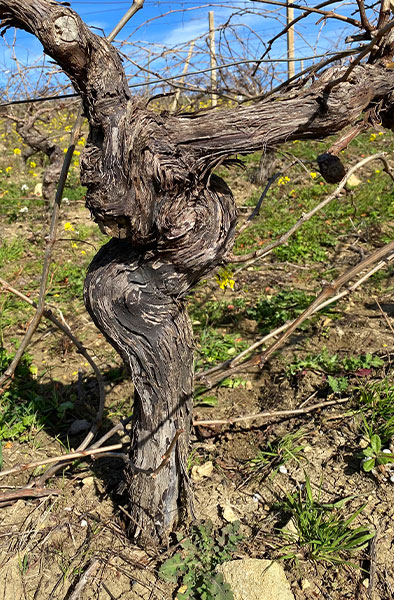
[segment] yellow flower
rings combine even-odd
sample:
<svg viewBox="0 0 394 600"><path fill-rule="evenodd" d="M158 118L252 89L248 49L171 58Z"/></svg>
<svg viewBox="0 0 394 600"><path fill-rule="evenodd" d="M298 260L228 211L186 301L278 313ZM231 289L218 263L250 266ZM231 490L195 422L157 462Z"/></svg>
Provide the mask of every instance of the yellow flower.
<svg viewBox="0 0 394 600"><path fill-rule="evenodd" d="M66 222L64 225L64 230L67 231L75 231L74 227L73 226L70 222Z"/></svg>
<svg viewBox="0 0 394 600"><path fill-rule="evenodd" d="M33 177L37 177L38 176L37 173L33 172L32 175Z"/></svg>
<svg viewBox="0 0 394 600"><path fill-rule="evenodd" d="M312 179L314 179L319 175L315 172L310 172L310 175Z"/></svg>
<svg viewBox="0 0 394 600"><path fill-rule="evenodd" d="M84 146L86 141L84 137L82 137L78 140L77 145L81 146Z"/></svg>
<svg viewBox="0 0 394 600"><path fill-rule="evenodd" d="M380 136L384 135L384 132L379 132L378 135Z"/></svg>
<svg viewBox="0 0 394 600"><path fill-rule="evenodd" d="M34 169L37 165L34 161L30 161L30 167Z"/></svg>
<svg viewBox="0 0 394 600"><path fill-rule="evenodd" d="M72 248L76 248L79 246L74 242L72 242L71 245Z"/></svg>
<svg viewBox="0 0 394 600"><path fill-rule="evenodd" d="M86 251L85 250L81 250L81 254L84 255L86 254Z"/></svg>
<svg viewBox="0 0 394 600"><path fill-rule="evenodd" d="M216 276L220 289L225 290L226 287L230 287L232 290L234 287L235 281L232 277L232 274L228 269L222 268Z"/></svg>
<svg viewBox="0 0 394 600"><path fill-rule="evenodd" d="M74 155L79 156L81 154L80 151L76 150L74 150Z"/></svg>
<svg viewBox="0 0 394 600"><path fill-rule="evenodd" d="M13 169L11 168L13 167L9 166L5 168L6 173L8 173Z"/></svg>
<svg viewBox="0 0 394 600"><path fill-rule="evenodd" d="M14 148L13 153L14 151L14 155L21 155L21 151L20 148Z"/></svg>
<svg viewBox="0 0 394 600"><path fill-rule="evenodd" d="M374 133L373 132L370 136L369 141L371 141L371 142L376 140L377 135Z"/></svg>
<svg viewBox="0 0 394 600"><path fill-rule="evenodd" d="M377 169L375 170L375 174L377 174L381 173L381 170Z"/></svg>
<svg viewBox="0 0 394 600"><path fill-rule="evenodd" d="M78 160L74 160L73 163L74 166L78 166L79 164Z"/></svg>
<svg viewBox="0 0 394 600"><path fill-rule="evenodd" d="M67 153L67 150L69 149L65 148L63 150L64 153Z"/></svg>

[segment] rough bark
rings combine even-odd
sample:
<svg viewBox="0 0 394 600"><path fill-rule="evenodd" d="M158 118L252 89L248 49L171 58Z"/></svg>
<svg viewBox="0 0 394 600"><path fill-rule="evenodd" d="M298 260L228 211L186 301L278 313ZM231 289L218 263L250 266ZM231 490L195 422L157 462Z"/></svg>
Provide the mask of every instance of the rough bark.
<svg viewBox="0 0 394 600"><path fill-rule="evenodd" d="M0 0L0 14L6 27L15 25L31 32L40 39L47 53L64 69L81 95L90 130L87 146L81 160L81 179L87 187L87 205L101 229L113 238L95 257L88 272L85 289L86 305L96 324L121 355L131 371L137 392L134 415L131 459L141 468L156 468L178 428L186 429L171 459L155 479L140 474L130 478L130 510L135 531L143 542L164 539L177 520L185 466L191 410L192 376L192 342L183 297L197 281L225 259L232 246L236 216L232 194L222 180L211 174L213 167L231 155L273 147L287 140L325 137L353 124L364 110L374 109L376 117L382 108L387 122L392 111L392 94L394 90L394 72L381 63L357 66L347 80L329 89L330 73L319 79L308 89L295 89L242 108L189 115L158 115L148 110L147 105L131 96L118 54L105 40L94 35L71 9L49 0Z"/></svg>

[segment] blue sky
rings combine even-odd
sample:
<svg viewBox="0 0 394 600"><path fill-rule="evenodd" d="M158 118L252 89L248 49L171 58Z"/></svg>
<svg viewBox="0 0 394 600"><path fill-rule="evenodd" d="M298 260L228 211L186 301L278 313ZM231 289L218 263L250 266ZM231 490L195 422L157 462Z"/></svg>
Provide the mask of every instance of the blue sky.
<svg viewBox="0 0 394 600"><path fill-rule="evenodd" d="M264 49L263 41L268 41L285 24L285 9L249 0L239 2L227 0L203 4L194 0L167 2L146 0L143 9L136 14L119 35L118 40L128 42L122 48L123 52L130 54L136 63L162 74L166 65L173 72L182 72L182 61L186 58L190 40L198 36L190 70L207 66L209 62L206 40L208 29L208 11L213 9L215 17L215 27L219 27L228 21L234 12L240 13L231 19L233 30L227 30L229 46L235 58L244 56L233 32L244 40L248 39L248 55L250 59L258 58ZM328 25L316 24L319 15L311 15L296 27L296 57L314 56L334 48L346 28L338 21L328 21ZM71 7L99 34L108 35L132 3L127 1L89 0L70 0ZM20 61L31 66L41 63L41 46L35 38L23 32L16 32L15 53ZM0 81L4 82L10 71L15 71L15 63L12 59L12 50L3 43L0 54ZM284 38L274 45L270 58L275 59L286 58L286 47ZM133 64L127 64L127 73L141 82L141 73ZM337 2L338 12L349 14L350 4ZM178 49L178 54L167 53L165 58L158 56L164 49ZM6 37L7 43L12 44L14 32L10 30ZM223 37L223 32L216 35L218 46ZM33 68L30 75L33 79L38 70ZM285 72L285 64L277 73ZM148 76L144 73L142 79L148 81ZM300 70L300 63L296 63L296 70ZM17 91L23 95L23 88ZM309 2L312 7L317 2ZM295 11L296 17L300 11ZM155 77L150 75L150 81Z"/></svg>

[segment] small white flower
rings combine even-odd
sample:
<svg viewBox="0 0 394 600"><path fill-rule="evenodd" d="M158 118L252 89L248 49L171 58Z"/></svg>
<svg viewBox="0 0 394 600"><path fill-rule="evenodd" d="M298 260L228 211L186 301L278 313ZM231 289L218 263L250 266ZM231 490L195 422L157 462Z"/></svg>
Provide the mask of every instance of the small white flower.
<svg viewBox="0 0 394 600"><path fill-rule="evenodd" d="M388 448L384 449L383 448L382 453L388 454L392 454L391 453L390 449L386 449Z"/></svg>
<svg viewBox="0 0 394 600"><path fill-rule="evenodd" d="M25 206L19 210L19 213L25 213L29 211L27 210L29 210L27 206Z"/></svg>
<svg viewBox="0 0 394 600"><path fill-rule="evenodd" d="M30 188L25 184L24 183L21 187L22 192L23 191L26 191Z"/></svg>
<svg viewBox="0 0 394 600"><path fill-rule="evenodd" d="M62 198L62 202L67 205L71 204L70 203L69 199L67 197L63 197L65 198Z"/></svg>
<svg viewBox="0 0 394 600"><path fill-rule="evenodd" d="M283 465L280 465L278 469L279 472L283 474L287 474L288 472L287 468Z"/></svg>

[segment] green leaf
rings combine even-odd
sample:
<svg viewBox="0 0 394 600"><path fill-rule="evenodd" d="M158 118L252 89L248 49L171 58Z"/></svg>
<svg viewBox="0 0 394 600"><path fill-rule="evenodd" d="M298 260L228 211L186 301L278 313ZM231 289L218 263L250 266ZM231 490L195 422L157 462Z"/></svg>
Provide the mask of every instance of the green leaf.
<svg viewBox="0 0 394 600"><path fill-rule="evenodd" d="M362 467L365 472L369 472L374 468L375 464L375 460L374 458L370 458L370 459L364 462L363 461Z"/></svg>
<svg viewBox="0 0 394 600"><path fill-rule="evenodd" d="M178 580L180 573L186 572L187 568L187 563L190 563L190 559L183 559L179 552L172 557L166 560L161 566L159 572L159 576L166 581L175 582Z"/></svg>
<svg viewBox="0 0 394 600"><path fill-rule="evenodd" d="M370 446L363 450L362 454L367 457L375 457L375 453L371 447Z"/></svg>
<svg viewBox="0 0 394 600"><path fill-rule="evenodd" d="M217 406L219 402L217 397L215 396L205 396L196 400L196 405L201 405L213 407Z"/></svg>
<svg viewBox="0 0 394 600"><path fill-rule="evenodd" d="M380 438L377 434L373 434L375 435L372 435L370 440L371 446L375 453L376 454L377 454L381 451L382 443Z"/></svg>

